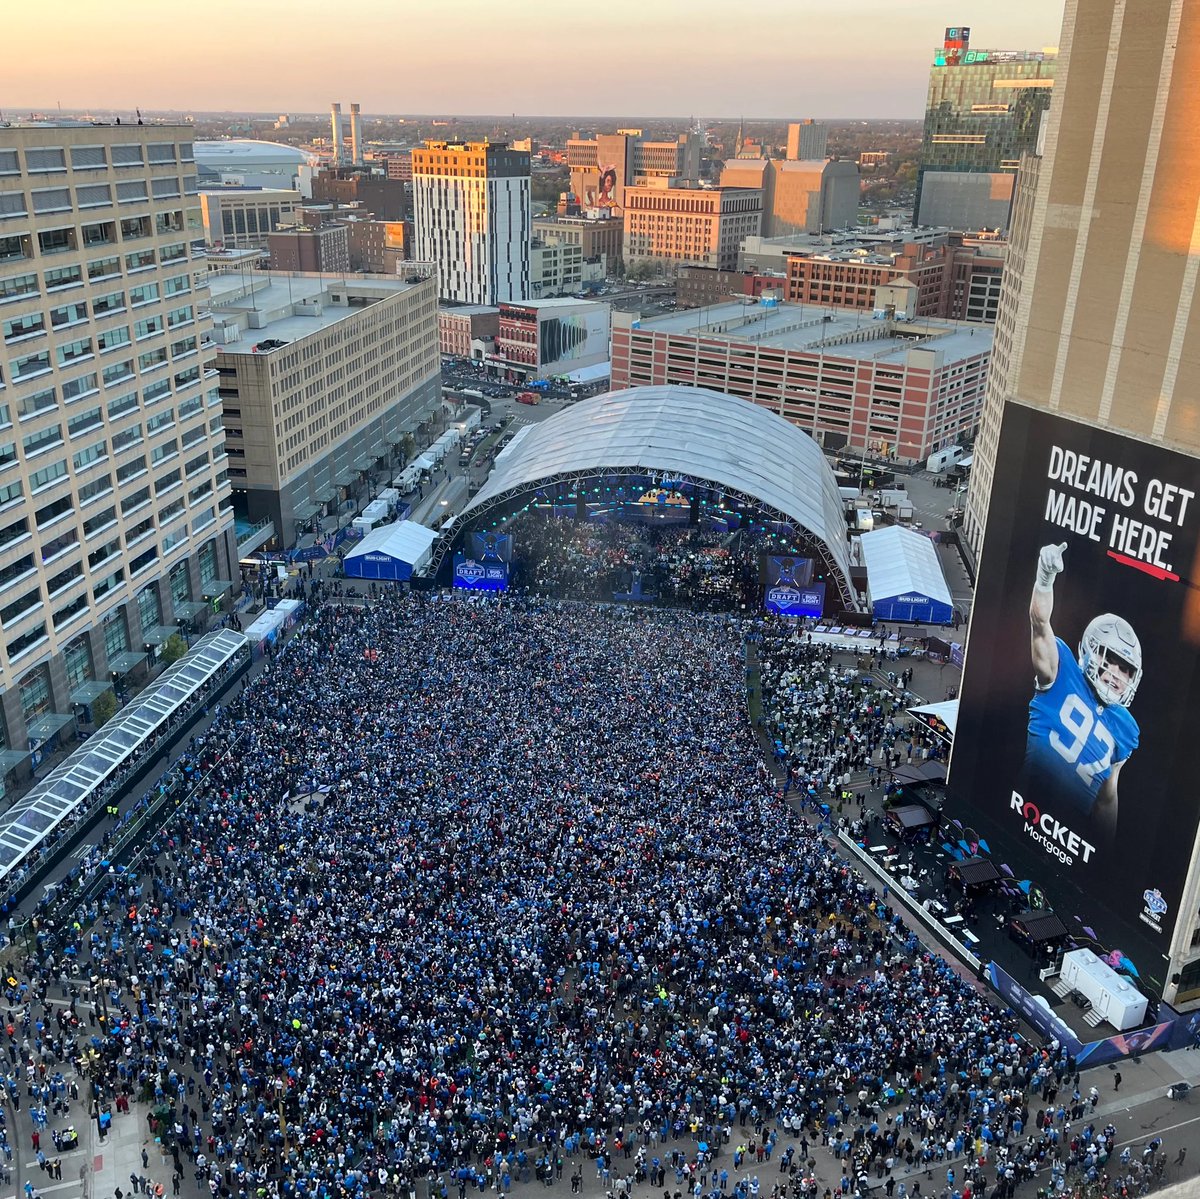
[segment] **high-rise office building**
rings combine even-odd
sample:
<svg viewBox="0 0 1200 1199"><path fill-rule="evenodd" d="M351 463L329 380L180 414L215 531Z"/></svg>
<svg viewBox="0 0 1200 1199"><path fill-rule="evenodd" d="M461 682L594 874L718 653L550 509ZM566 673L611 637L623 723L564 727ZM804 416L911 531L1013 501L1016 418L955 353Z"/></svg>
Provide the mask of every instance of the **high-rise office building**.
<svg viewBox="0 0 1200 1199"><path fill-rule="evenodd" d="M665 182L694 183L700 179L701 143L695 133L682 133L673 141L653 142L645 139L641 129L624 129L612 134L601 134L591 139L573 138L568 140L566 149L571 175L572 210L603 211L615 216L624 210L626 187L657 181Z"/></svg>
<svg viewBox="0 0 1200 1199"><path fill-rule="evenodd" d="M204 246L189 128L53 122L0 127L0 422L0 707L0 761L6 770L28 758L32 742L70 733L76 709L118 678L142 667L182 620L193 620L230 589L238 571L205 272L196 268Z"/></svg>
<svg viewBox="0 0 1200 1199"><path fill-rule="evenodd" d="M416 263L407 278L362 278L300 273L280 280L269 275L224 274L213 282L214 334L229 447L229 473L237 501L251 521L271 519L281 544L290 545L324 506L334 509L368 470L387 467L396 448L440 403L440 383L436 294L431 265Z"/></svg>
<svg viewBox="0 0 1200 1199"><path fill-rule="evenodd" d="M825 125L809 119L799 122L789 123L787 130L786 159L790 161L822 160L826 158L828 129Z"/></svg>
<svg viewBox="0 0 1200 1199"><path fill-rule="evenodd" d="M743 239L760 233L762 214L762 191L754 188L724 187L714 189L641 185L626 189L623 254L626 270L643 261L671 275L682 265L689 264L733 269Z"/></svg>
<svg viewBox="0 0 1200 1199"><path fill-rule="evenodd" d="M1071 34L1070 85L1049 117L1043 154L1027 156L1021 172L988 391L974 463L964 530L978 550L993 484L991 469L1004 403L1011 399L1200 454L1200 312L1192 307L1198 258L1192 223L1200 193L1200 169L1196 166L1199 135L1187 108L1191 54L1200 54L1200 4L1193 0L1128 0L1115 33L1111 6L1098 0L1068 0L1064 33ZM1194 40L1167 47L1163 37L1177 29ZM1169 86L1158 92L1158 76L1170 68Z"/></svg>
<svg viewBox="0 0 1200 1199"><path fill-rule="evenodd" d="M430 140L412 152L415 258L437 263L441 299L487 305L528 297L530 284L531 181L529 153L513 151L504 143L455 143Z"/></svg>
<svg viewBox="0 0 1200 1199"><path fill-rule="evenodd" d="M1055 51L1007 51L970 48L970 30L964 27L947 28L943 45L935 53L930 75L917 186L916 219L920 224L945 223L947 200L956 194L952 181L944 178L953 174L1003 175L1015 173L1022 154L1035 149L1043 116L1049 105L1055 78L1057 59ZM928 176L931 187L940 186L938 211L927 218L922 205ZM1006 214L1012 186L997 182L995 189ZM949 222L957 228L979 227L980 222L968 220ZM978 206L978 194L970 189L964 196ZM993 228L1000 209L989 213Z"/></svg>
<svg viewBox="0 0 1200 1199"><path fill-rule="evenodd" d="M1200 63L1200 0L1067 0L1057 79L1040 155L1028 155L1022 165L985 405L975 446L964 532L979 554L979 573L949 783L974 806L964 817L1018 873L1047 882L1047 904L1077 913L1104 949L1116 945L1135 964L1142 989L1184 1010L1200 1006L1200 878L1191 732L1197 699L1200 611L1195 583L1200 567L1200 310L1195 303L1200 247L1200 125L1196 120L1196 81ZM1050 721L1049 740L1064 768L1053 777L1032 773L1037 745L1031 711L1039 696ZM1111 691L1088 680L1092 659L1113 661L1120 680ZM1134 738L1115 741L1101 717L1115 704ZM1070 847L1058 854L1043 812L1070 834ZM1078 672L1081 688L1063 699L1062 671ZM1126 635L1122 652L1107 634L1117 620Z"/></svg>

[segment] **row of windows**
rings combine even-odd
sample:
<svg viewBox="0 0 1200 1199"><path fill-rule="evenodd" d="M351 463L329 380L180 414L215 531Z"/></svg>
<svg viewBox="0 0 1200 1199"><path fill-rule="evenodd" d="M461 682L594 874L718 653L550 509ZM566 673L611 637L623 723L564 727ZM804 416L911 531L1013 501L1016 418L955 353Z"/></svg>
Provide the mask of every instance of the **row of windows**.
<svg viewBox="0 0 1200 1199"><path fill-rule="evenodd" d="M74 186L32 187L29 192L7 191L0 193L0 221L58 213L66 213L76 209L82 212L117 205L172 199L199 194L197 176L187 176L181 181L176 177L151 180L132 180L110 184L83 184Z"/></svg>
<svg viewBox="0 0 1200 1199"><path fill-rule="evenodd" d="M67 172L68 164L72 170L118 169L194 162L192 143L152 142L145 145L138 143L63 147L27 147L24 152L24 166L26 174L51 174ZM21 162L18 149L0 149L0 176L21 174Z"/></svg>

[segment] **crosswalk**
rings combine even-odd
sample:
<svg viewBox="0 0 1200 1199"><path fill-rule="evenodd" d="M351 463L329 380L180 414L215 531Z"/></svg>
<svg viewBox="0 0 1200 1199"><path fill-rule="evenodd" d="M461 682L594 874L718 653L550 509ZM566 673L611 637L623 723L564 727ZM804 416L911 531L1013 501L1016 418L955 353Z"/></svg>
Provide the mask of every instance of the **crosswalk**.
<svg viewBox="0 0 1200 1199"><path fill-rule="evenodd" d="M93 1191L92 1181L103 1155L93 1155L89 1148L81 1147L76 1149L60 1153L47 1153L51 1160L56 1156L62 1164L62 1181L52 1181L48 1172L39 1168L35 1160L31 1158L22 1164L22 1169L19 1174L9 1165L9 1178L31 1183L34 1195L43 1197L52 1196L56 1199L92 1199ZM20 1192L14 1191L0 1195L0 1199L25 1199L27 1193L23 1186Z"/></svg>

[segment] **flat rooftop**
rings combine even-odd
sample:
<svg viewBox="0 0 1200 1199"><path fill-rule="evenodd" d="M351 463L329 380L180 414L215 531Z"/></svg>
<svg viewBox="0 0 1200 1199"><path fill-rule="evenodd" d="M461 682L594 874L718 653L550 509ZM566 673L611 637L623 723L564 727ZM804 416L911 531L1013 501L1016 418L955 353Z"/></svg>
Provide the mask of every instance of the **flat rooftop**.
<svg viewBox="0 0 1200 1199"><path fill-rule="evenodd" d="M826 353L832 356L902 363L908 350L919 348L941 351L950 359L962 359L988 352L992 348L993 326L929 318L900 321L876 320L870 312L796 304L761 305L733 302L640 319L637 327L644 331L759 344L771 348Z"/></svg>
<svg viewBox="0 0 1200 1199"><path fill-rule="evenodd" d="M56 117L32 118L0 120L0 128L34 129L39 128L71 129L109 127L115 127L119 125L122 130L142 128L149 130L154 129L191 129L195 128L182 122L138 121L129 119L119 120L114 119L108 120Z"/></svg>
<svg viewBox="0 0 1200 1199"><path fill-rule="evenodd" d="M331 293L335 292L381 300L413 290L416 285L389 276L293 275L256 274L244 278L239 272L209 276L210 305L214 322L236 317L241 328L240 341L219 346L225 354L250 354L254 345L269 339L292 342L320 332L363 311L364 305L332 304ZM262 327L247 328L246 315L255 310L269 315L269 319ZM297 315L294 306L305 301L319 301L321 310Z"/></svg>
<svg viewBox="0 0 1200 1199"><path fill-rule="evenodd" d="M500 309L496 306L478 305L463 305L459 306L443 305L439 307L439 313L458 316L469 316L493 314L498 314Z"/></svg>
<svg viewBox="0 0 1200 1199"><path fill-rule="evenodd" d="M589 300L572 297L552 297L554 298L503 301L502 304L511 307L537 310L586 306L597 308L607 305L602 301Z"/></svg>

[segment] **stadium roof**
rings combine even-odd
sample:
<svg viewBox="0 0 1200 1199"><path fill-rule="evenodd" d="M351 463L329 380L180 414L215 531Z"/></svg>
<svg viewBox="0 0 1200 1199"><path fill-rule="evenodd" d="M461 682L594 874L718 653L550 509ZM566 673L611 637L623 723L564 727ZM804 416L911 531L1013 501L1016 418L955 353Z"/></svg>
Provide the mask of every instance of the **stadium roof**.
<svg viewBox="0 0 1200 1199"><path fill-rule="evenodd" d="M303 165L309 162L311 156L299 148L281 143L255 139L220 139L210 140L198 139L192 143L196 162L207 166L233 168L244 165L285 162Z"/></svg>
<svg viewBox="0 0 1200 1199"><path fill-rule="evenodd" d="M607 393L566 408L539 425L531 426L499 457L488 481L463 512L456 526L461 527L478 511L492 506L507 494L566 475L599 470L657 472L687 476L733 491L780 513L826 546L830 564L840 572L844 597L849 601L849 564L843 507L835 478L819 446L808 435L781 417L739 398L706 389L669 385L641 387Z"/></svg>

